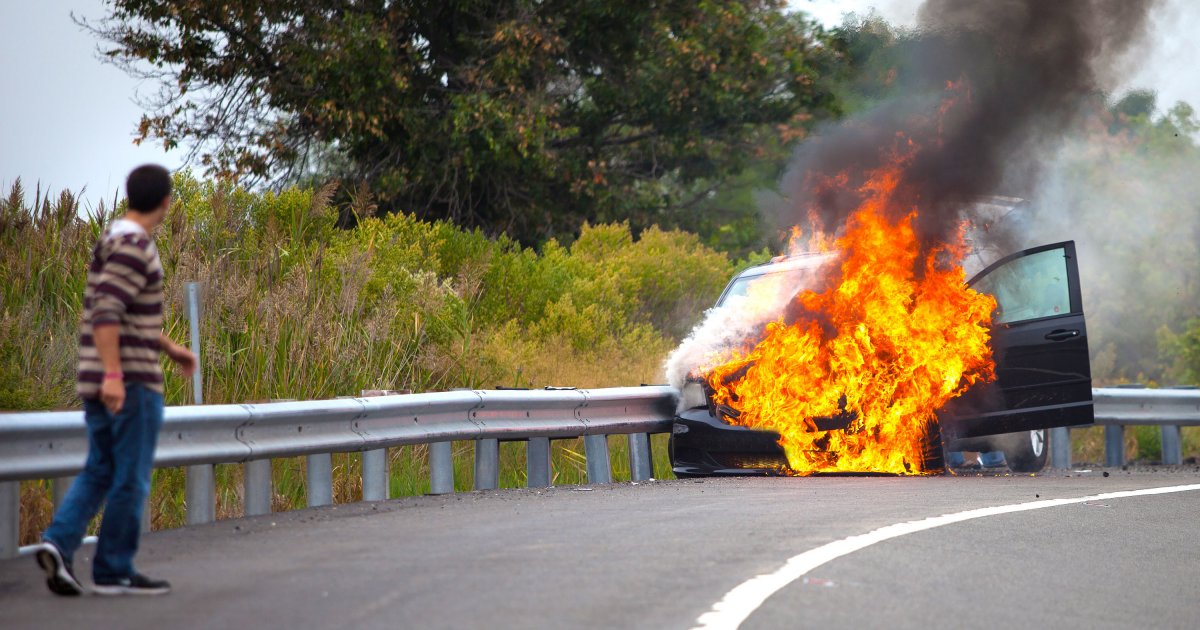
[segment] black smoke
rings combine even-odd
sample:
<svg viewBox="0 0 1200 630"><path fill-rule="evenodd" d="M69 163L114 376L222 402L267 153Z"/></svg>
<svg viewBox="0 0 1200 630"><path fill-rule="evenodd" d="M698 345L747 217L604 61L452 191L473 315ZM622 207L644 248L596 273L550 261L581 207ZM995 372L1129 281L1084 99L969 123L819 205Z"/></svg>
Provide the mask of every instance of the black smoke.
<svg viewBox="0 0 1200 630"><path fill-rule="evenodd" d="M899 53L890 98L866 112L826 128L797 149L781 185L786 202L774 210L781 227L796 225L835 231L863 199L858 190L868 172L880 166L910 141L921 147L903 168L903 185L894 208L900 212L920 206L916 228L927 246L941 242L958 226L961 209L982 196L997 194L1021 196L1034 188L1042 168L1039 158L1065 135L1084 112L1084 105L1103 91L1121 56L1137 44L1146 30L1153 0L926 0L919 10L917 30L896 41ZM957 100L942 116L937 113L947 97ZM841 174L845 185L828 185Z"/></svg>

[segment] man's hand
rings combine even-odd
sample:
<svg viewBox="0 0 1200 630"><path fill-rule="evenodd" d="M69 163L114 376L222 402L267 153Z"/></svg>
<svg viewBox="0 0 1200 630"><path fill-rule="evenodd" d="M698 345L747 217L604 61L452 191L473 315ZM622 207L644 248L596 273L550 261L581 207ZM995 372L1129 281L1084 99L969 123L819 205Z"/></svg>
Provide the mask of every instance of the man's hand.
<svg viewBox="0 0 1200 630"><path fill-rule="evenodd" d="M100 401L111 413L116 414L122 409L126 393L123 378L119 352L119 327L110 322L94 327L93 334L98 355L104 368L105 376L101 384L100 393Z"/></svg>
<svg viewBox="0 0 1200 630"><path fill-rule="evenodd" d="M119 378L105 378L102 383L100 391L100 400L110 412L114 415L121 411L125 400L126 392L123 380Z"/></svg>
<svg viewBox="0 0 1200 630"><path fill-rule="evenodd" d="M176 343L164 334L161 334L160 339L164 353L173 361L177 364L185 377L191 377L197 368L197 358L195 354L188 349Z"/></svg>
<svg viewBox="0 0 1200 630"><path fill-rule="evenodd" d="M185 377L191 377L194 373L197 367L197 358L195 354L186 348L180 346L176 346L176 351L167 355L179 366L182 373Z"/></svg>

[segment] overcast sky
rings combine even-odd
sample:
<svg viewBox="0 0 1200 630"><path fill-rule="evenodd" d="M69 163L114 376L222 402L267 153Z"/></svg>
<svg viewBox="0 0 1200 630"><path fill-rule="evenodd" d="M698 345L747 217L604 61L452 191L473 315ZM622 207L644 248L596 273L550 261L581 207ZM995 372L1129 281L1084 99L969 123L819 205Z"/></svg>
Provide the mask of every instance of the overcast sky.
<svg viewBox="0 0 1200 630"><path fill-rule="evenodd" d="M6 194L11 183L19 176L30 190L38 182L56 192L65 188L76 191L86 186L88 203L112 198L129 170L144 162L159 162L173 169L182 166L182 151L165 153L160 146L133 146L134 131L142 112L133 99L139 89L152 93L154 85L141 85L118 69L96 59L96 41L72 22L70 13L96 19L104 14L103 0L0 0L0 83L6 90L0 101L0 194ZM1152 45L1121 88L1148 87L1160 92L1160 105L1168 106L1180 98L1200 107L1200 82L1195 71L1200 65L1200 48L1194 40L1200 32L1200 3L1190 0L1167 0L1156 14ZM826 23L835 26L846 12L864 12L873 7L887 20L911 26L920 0L791 0L792 7L810 12Z"/></svg>

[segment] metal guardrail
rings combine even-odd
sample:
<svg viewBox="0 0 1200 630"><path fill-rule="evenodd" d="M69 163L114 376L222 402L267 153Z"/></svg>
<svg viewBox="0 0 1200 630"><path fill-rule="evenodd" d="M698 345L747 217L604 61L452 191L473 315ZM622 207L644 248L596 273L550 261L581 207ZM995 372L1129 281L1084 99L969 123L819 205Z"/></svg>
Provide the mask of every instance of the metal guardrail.
<svg viewBox="0 0 1200 630"><path fill-rule="evenodd" d="M215 519L214 464L244 463L244 500L246 516L271 512L271 458L307 456L307 505L316 506L332 504L332 452L363 452L363 500L388 499L387 447L415 444L430 444L431 493L442 494L454 492L454 472L450 449L453 441L475 442L475 489L492 489L499 486L499 441L524 441L527 445L527 477L530 488L551 484L550 440L584 437L588 483L610 483L611 475L607 435L628 435L631 480L650 479L652 472L649 434L670 432L675 404L675 391L665 385L584 390L475 390L283 403L168 407L155 456L155 467L186 466L186 523L207 523ZM73 475L81 471L88 451L82 411L0 414L0 559L18 554L19 484L22 480L54 479L56 506Z"/></svg>
<svg viewBox="0 0 1200 630"><path fill-rule="evenodd" d="M581 390L481 390L285 403L169 407L166 412L155 461L155 467L187 466L186 499L188 524L211 522L215 515L214 463L241 463L245 465L244 500L246 516L271 512L271 458L307 455L307 494L309 507L332 504L332 452L363 452L363 500L388 499L387 447L413 444L430 444L431 493L442 494L454 492L451 441L475 441L475 489L490 489L499 486L499 441L526 441L528 486L548 486L551 480L550 443L552 439L584 437L589 484L611 482L606 435L628 434L631 478L637 481L651 477L649 434L670 432L674 410L675 390L658 386ZM55 504L84 464L88 444L81 411L2 414L0 418L0 558L17 554L20 480L54 479ZM1180 425L1200 425L1200 390L1093 388L1096 424L1106 426L1106 465L1119 466L1125 463L1123 428L1134 425L1161 425L1163 460L1165 464L1181 464ZM1069 428L1052 429L1052 458L1054 467L1070 467Z"/></svg>
<svg viewBox="0 0 1200 630"><path fill-rule="evenodd" d="M1182 446L1180 436L1180 426L1200 426L1200 389L1097 388L1093 388L1095 424L1105 426L1105 465L1113 468L1126 464L1124 433L1125 426L1160 425L1162 464L1177 465L1182 464ZM1051 429L1052 465L1057 468L1071 467L1069 427Z"/></svg>

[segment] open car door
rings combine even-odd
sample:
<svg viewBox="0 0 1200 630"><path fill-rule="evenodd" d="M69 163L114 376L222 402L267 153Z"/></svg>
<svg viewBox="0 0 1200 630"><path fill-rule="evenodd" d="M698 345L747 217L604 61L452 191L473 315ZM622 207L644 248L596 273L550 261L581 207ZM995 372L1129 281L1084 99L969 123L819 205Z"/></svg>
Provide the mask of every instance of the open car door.
<svg viewBox="0 0 1200 630"><path fill-rule="evenodd" d="M993 318L992 345L996 366L996 381L975 386L940 413L943 435L950 440L1073 425L1091 424L1094 420L1088 346L1074 241L1069 241L1027 249L1004 258L987 267L969 282L974 289L994 296L999 304Z"/></svg>

